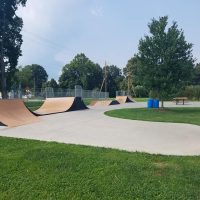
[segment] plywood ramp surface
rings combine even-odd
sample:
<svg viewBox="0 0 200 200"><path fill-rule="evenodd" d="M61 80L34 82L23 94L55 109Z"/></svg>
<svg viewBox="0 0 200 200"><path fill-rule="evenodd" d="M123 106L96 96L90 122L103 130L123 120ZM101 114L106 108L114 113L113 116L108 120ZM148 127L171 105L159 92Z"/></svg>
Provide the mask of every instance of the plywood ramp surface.
<svg viewBox="0 0 200 200"><path fill-rule="evenodd" d="M106 106L115 105L119 104L119 102L115 100L98 100L100 101L96 101L96 102L92 104L95 106Z"/></svg>
<svg viewBox="0 0 200 200"><path fill-rule="evenodd" d="M87 108L84 103L80 97L64 97L60 98L48 98L44 101L43 105L37 110L33 112L37 115L47 115L52 114L65 112L69 111L80 110L87 109Z"/></svg>
<svg viewBox="0 0 200 200"><path fill-rule="evenodd" d="M116 96L116 100L120 103L122 104L123 103L130 103L135 101L130 97L128 96Z"/></svg>
<svg viewBox="0 0 200 200"><path fill-rule="evenodd" d="M14 127L23 125L39 121L39 119L28 110L24 104L25 103L21 100L0 100L0 124L10 127Z"/></svg>
<svg viewBox="0 0 200 200"><path fill-rule="evenodd" d="M93 100L95 101L91 101L90 106L94 106L97 102L97 100Z"/></svg>

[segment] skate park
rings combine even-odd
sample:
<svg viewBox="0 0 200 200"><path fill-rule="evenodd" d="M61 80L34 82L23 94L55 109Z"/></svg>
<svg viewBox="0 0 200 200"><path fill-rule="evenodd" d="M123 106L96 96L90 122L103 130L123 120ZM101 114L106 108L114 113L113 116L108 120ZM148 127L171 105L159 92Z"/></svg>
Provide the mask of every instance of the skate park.
<svg viewBox="0 0 200 200"><path fill-rule="evenodd" d="M200 62L199 11L200 3L194 0L190 2L166 1L154 1L150 2L146 0L136 1L78 1L62 0L58 1L18 0L2 0L0 8L0 200L43 200L47 199L74 200L126 200L139 199L143 200L200 199Z"/></svg>
<svg viewBox="0 0 200 200"><path fill-rule="evenodd" d="M62 143L87 145L94 146L114 148L123 150L144 152L156 154L173 155L200 155L200 146L198 145L200 137L200 127L195 125L187 124L169 123L155 122L135 121L110 117L104 114L105 111L126 108L143 108L147 106L145 102L124 103L108 106L105 102L101 104L86 107L81 101L77 102L79 105L77 110L73 112L65 112L69 110L69 102L71 106L75 99L72 97L67 101L65 100L69 98L57 98L57 104L62 104L61 111L57 105L55 104L56 98L50 99L55 103L48 105L50 100L47 100L39 110L45 106L47 112L39 115L37 111L32 113L30 112L28 116L25 106L22 108L23 112L17 113L18 117L20 115L27 120L24 126L21 122L17 125L12 123L8 126L14 128L7 128L2 126L0 130L0 135L2 136L40 140L45 141L53 141ZM192 102L184 106L189 107L199 107L200 103L196 102ZM176 105L172 102L167 102L167 107L176 107ZM15 100L9 100L19 108L19 102ZM52 112L52 104L55 113ZM62 101L68 102L63 105ZM35 112L39 117L34 116ZM9 116L13 116L12 112ZM190 135L188 138L188 131ZM40 116L44 114L45 116Z"/></svg>

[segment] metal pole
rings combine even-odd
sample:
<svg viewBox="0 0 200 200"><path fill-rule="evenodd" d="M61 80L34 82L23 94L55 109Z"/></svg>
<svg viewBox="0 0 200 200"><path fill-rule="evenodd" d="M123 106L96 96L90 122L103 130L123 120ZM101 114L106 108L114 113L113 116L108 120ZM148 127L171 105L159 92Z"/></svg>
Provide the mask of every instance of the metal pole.
<svg viewBox="0 0 200 200"><path fill-rule="evenodd" d="M105 98L107 98L106 91L107 93L107 65L105 61Z"/></svg>
<svg viewBox="0 0 200 200"><path fill-rule="evenodd" d="M36 95L36 86L35 73L34 76L34 98Z"/></svg>
<svg viewBox="0 0 200 200"><path fill-rule="evenodd" d="M130 72L128 75L128 96L130 92Z"/></svg>

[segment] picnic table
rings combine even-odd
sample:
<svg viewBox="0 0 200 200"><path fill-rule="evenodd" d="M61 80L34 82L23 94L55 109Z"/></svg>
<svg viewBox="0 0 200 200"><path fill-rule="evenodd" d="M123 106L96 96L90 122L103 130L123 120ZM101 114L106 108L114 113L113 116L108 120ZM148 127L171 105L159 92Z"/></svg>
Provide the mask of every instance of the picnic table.
<svg viewBox="0 0 200 200"><path fill-rule="evenodd" d="M172 99L176 102L176 106L179 102L182 102L183 106L185 103L186 100L187 102L188 98L186 97L176 97Z"/></svg>

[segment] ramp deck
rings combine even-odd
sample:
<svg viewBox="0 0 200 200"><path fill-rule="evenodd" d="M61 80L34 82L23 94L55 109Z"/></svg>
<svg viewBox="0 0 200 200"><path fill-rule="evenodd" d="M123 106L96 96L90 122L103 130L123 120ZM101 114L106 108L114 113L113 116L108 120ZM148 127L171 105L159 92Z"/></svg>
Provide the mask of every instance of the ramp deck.
<svg viewBox="0 0 200 200"><path fill-rule="evenodd" d="M43 115L47 115L52 114L65 112L78 110L82 110L87 109L87 108L82 99L80 98L82 97L64 97L60 98L48 98L46 99L41 107L35 111L33 113L40 116Z"/></svg>
<svg viewBox="0 0 200 200"><path fill-rule="evenodd" d="M0 125L2 125L10 127L14 127L23 125L35 122L38 122L39 120L36 116L32 114L24 104L25 103L21 100L0 100Z"/></svg>
<svg viewBox="0 0 200 200"><path fill-rule="evenodd" d="M116 100L98 100L100 101L91 102L91 104L89 105L94 106L105 106L116 105L120 103Z"/></svg>
<svg viewBox="0 0 200 200"><path fill-rule="evenodd" d="M130 103L135 101L131 98L132 97L127 96L116 96L116 99L120 104L125 103Z"/></svg>

